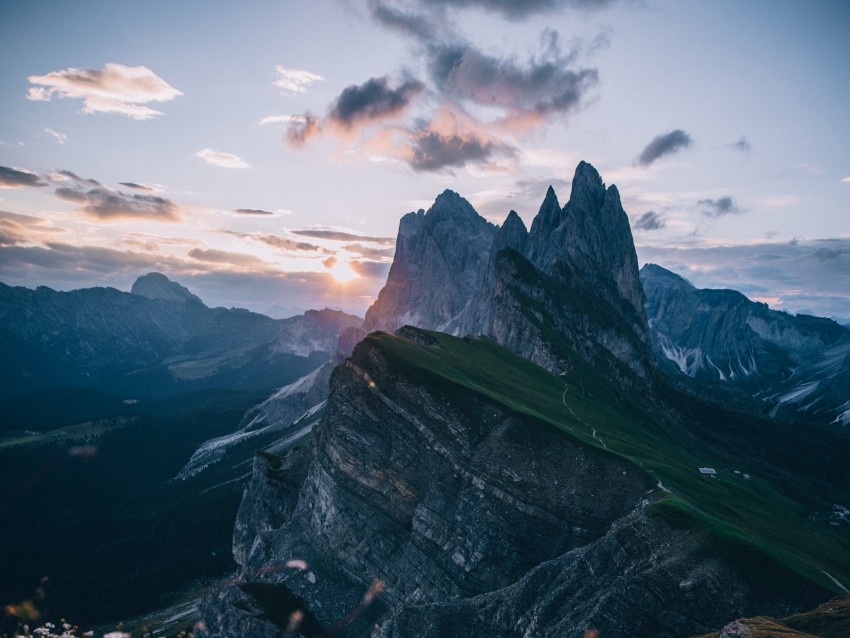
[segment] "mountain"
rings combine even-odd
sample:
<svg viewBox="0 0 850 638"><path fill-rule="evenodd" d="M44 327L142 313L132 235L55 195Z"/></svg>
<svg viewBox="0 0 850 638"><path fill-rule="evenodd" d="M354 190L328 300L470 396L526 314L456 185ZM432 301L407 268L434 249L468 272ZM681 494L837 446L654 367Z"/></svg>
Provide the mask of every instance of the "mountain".
<svg viewBox="0 0 850 638"><path fill-rule="evenodd" d="M276 391L270 396L247 411L235 431L204 442L193 454L176 478L183 481L202 473L225 459L235 468L250 460L259 449L278 454L283 447L289 448L299 439L309 434L328 396L330 376L335 367L350 355L355 345L366 336L366 332L350 326L340 333L334 357L311 372ZM240 472L234 479L242 477Z"/></svg>
<svg viewBox="0 0 850 638"><path fill-rule="evenodd" d="M818 444L805 444L801 428L770 423L773 438L752 455L745 451L768 430L765 424L691 405L701 417L683 427L663 414L648 412L578 357L570 375L558 378L486 338L461 339L409 327L395 334L371 333L330 376L330 395L311 437L309 456L260 454L240 508L233 552L240 566L237 576L209 590L200 612L208 635L277 636L300 617L304 635L460 637L580 635L591 626L606 636L673 637L708 631L741 614L784 614L823 601L850 577L850 539L826 520L805 515L847 492L848 478L834 463L850 450L850 440L824 432ZM716 467L717 479L699 474L702 466Z"/></svg>
<svg viewBox="0 0 850 638"><path fill-rule="evenodd" d="M575 170L569 202L562 208L553 189L549 189L529 232L513 210L498 230L477 214L466 200L449 191L439 196L430 210L406 215L400 222L395 258L384 289L367 313L364 330L394 330L404 323L460 335L486 335L552 371L566 372L572 364L561 356L565 345L608 369L616 369L626 383L644 382L652 375L651 349L644 309L644 299L631 232L615 186L607 187L591 164L581 162Z"/></svg>
<svg viewBox="0 0 850 638"><path fill-rule="evenodd" d="M153 272L137 278L130 290L131 294L153 299L178 302L192 301L203 304L202 300L192 293L185 287L177 283L170 280L164 275L160 273Z"/></svg>
<svg viewBox="0 0 850 638"><path fill-rule="evenodd" d="M203 388L278 388L310 371L333 356L340 331L362 323L358 317L331 310L314 311L279 321L241 309L209 308L187 289L155 272L138 278L130 294L110 288L93 288L61 293L42 286L34 290L0 284L0 345L4 350L4 365L0 377L0 400L45 388L92 388L115 396L134 398L172 394Z"/></svg>
<svg viewBox="0 0 850 638"><path fill-rule="evenodd" d="M850 423L850 331L831 320L804 315L793 315L769 309L766 304L751 301L737 291L698 289L679 276L654 264L647 264L641 270L641 279L646 292L652 342L658 359L668 371L690 382L689 386L697 392L719 394L726 388L739 389L758 399L764 411L774 416L820 422Z"/></svg>
<svg viewBox="0 0 850 638"><path fill-rule="evenodd" d="M444 329L469 303L478 288L497 228L478 214L467 201L454 192L447 190L438 196L430 210L407 214L400 220L395 255L387 280L376 301L367 312L363 327L367 332L379 329L391 331L408 324Z"/></svg>
<svg viewBox="0 0 850 638"><path fill-rule="evenodd" d="M593 167L583 162L576 170L569 201L563 208L550 188L529 231L513 210L499 229L491 226L454 192L442 193L429 211L407 214L400 224L398 250L386 285L368 312L364 328L372 331L329 376L327 400L308 421L299 421L257 455L232 539L238 574L210 589L200 608L205 635L252 636L501 637L589 635L670 638L711 631L742 615L768 614L783 617L843 592L850 578L850 539L842 513L850 483L843 461L850 452L850 436L817 423L808 427L738 412L685 391L657 372L646 308L655 309L642 287L628 221L615 186L606 187ZM261 406L252 413L260 426L292 401L303 409L317 384L305 382L281 392L279 407ZM307 451L285 448L293 435L310 426Z"/></svg>

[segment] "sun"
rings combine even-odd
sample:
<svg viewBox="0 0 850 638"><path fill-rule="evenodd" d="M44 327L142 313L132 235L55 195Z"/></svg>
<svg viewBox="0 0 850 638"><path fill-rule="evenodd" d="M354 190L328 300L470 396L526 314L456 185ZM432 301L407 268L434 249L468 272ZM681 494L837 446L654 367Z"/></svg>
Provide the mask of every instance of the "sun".
<svg viewBox="0 0 850 638"><path fill-rule="evenodd" d="M336 259L333 265L329 266L329 272L334 279L339 283L347 283L361 276L355 271L350 262L338 259Z"/></svg>

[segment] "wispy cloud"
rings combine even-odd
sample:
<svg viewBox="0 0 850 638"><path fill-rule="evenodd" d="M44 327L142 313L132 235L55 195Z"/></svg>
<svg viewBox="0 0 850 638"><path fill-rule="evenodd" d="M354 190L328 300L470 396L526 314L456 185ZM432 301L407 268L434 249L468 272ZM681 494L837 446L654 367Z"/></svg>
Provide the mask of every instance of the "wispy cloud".
<svg viewBox="0 0 850 638"><path fill-rule="evenodd" d="M635 219L632 225L636 229L647 231L657 230L665 227L666 221L662 215L654 211L647 211Z"/></svg>
<svg viewBox="0 0 850 638"><path fill-rule="evenodd" d="M82 178L70 171L64 170L57 172L53 179L60 184L71 184L57 187L54 194L61 199L79 204L78 211L90 217L103 220L128 219L145 219L170 222L179 221L178 206L169 199L151 194L129 193L114 190L93 179Z"/></svg>
<svg viewBox="0 0 850 638"><path fill-rule="evenodd" d="M244 208L240 208L233 211L233 212L239 215L260 216L272 216L276 214L274 212L260 209Z"/></svg>
<svg viewBox="0 0 850 638"><path fill-rule="evenodd" d="M641 152L637 160L638 164L644 166L648 166L657 160L663 157L677 152L692 145L692 139L686 132L680 129L676 129L654 137Z"/></svg>
<svg viewBox="0 0 850 638"><path fill-rule="evenodd" d="M748 155L752 153L753 149L752 145L746 136L741 136L737 141L732 143L731 146L733 149Z"/></svg>
<svg viewBox="0 0 850 638"><path fill-rule="evenodd" d="M291 95L303 93L314 83L318 81L324 81L323 77L310 71L288 68L281 65L276 65L275 68L278 77L273 84L282 90L280 91L286 95Z"/></svg>
<svg viewBox="0 0 850 638"><path fill-rule="evenodd" d="M305 119L303 115L277 115L273 116L268 116L261 119L258 123L258 125L279 124L303 123L304 119Z"/></svg>
<svg viewBox="0 0 850 638"><path fill-rule="evenodd" d="M559 9L570 8L585 10L596 10L615 3L616 0L480 0L427 0L434 4L462 8L473 7L500 14L507 19L523 19L537 14L548 13Z"/></svg>
<svg viewBox="0 0 850 638"><path fill-rule="evenodd" d="M317 135L321 130L320 119L308 111L296 119L291 120L284 137L285 142L291 146L296 147L301 147L311 138Z"/></svg>
<svg viewBox="0 0 850 638"><path fill-rule="evenodd" d="M846 177L841 180L843 183L850 183L850 176Z"/></svg>
<svg viewBox="0 0 850 638"><path fill-rule="evenodd" d="M395 238L391 237L373 236L361 235L339 230L329 229L303 229L290 231L292 234L301 236L338 241L357 241L387 245L395 245Z"/></svg>
<svg viewBox="0 0 850 638"><path fill-rule="evenodd" d="M328 251L316 245L287 238L275 235L249 235L248 237L256 240L278 249L290 252L312 252L327 253Z"/></svg>
<svg viewBox="0 0 850 638"><path fill-rule="evenodd" d="M16 189L26 187L40 187L48 185L38 174L23 169L11 168L13 167L0 166L0 189Z"/></svg>
<svg viewBox="0 0 850 638"><path fill-rule="evenodd" d="M592 68L574 69L576 51L561 52L558 34L548 30L542 37L542 52L521 65L513 58L500 58L484 52L465 42L450 42L432 43L428 45L428 68L432 80L441 92L452 98L471 102L476 104L504 109L508 119L542 118L554 114L562 114L577 108L585 94L598 83L598 71Z"/></svg>
<svg viewBox="0 0 850 638"><path fill-rule="evenodd" d="M221 167L243 169L248 168L251 166L238 156L234 154L229 153L206 148L196 152L196 156L204 160L208 163Z"/></svg>
<svg viewBox="0 0 850 638"><path fill-rule="evenodd" d="M389 258L393 257L395 251L394 247L386 248L377 248L371 247L358 243L343 245L342 249L355 254L358 254L363 257L374 259Z"/></svg>
<svg viewBox="0 0 850 638"><path fill-rule="evenodd" d="M119 182L119 185L135 190L154 193L155 192L160 192L164 189L158 186L152 186L138 183L134 182Z"/></svg>
<svg viewBox="0 0 850 638"><path fill-rule="evenodd" d="M65 232L65 229L49 225L40 217L9 212L0 210L0 246L10 246L33 241L37 242L58 232Z"/></svg>
<svg viewBox="0 0 850 638"><path fill-rule="evenodd" d="M29 82L35 86L29 89L27 98L34 101L48 101L55 96L83 100L83 113L117 113L139 120L146 120L163 114L145 105L152 102L165 102L183 94L144 66L131 67L108 62L102 70L70 68L41 75L28 76Z"/></svg>
<svg viewBox="0 0 850 638"><path fill-rule="evenodd" d="M517 154L516 149L490 134L485 127L460 109L445 106L428 122L421 122L418 127L410 132L409 151L401 157L416 171L437 171L445 168L460 167L470 164L485 164L497 155L511 157Z"/></svg>
<svg viewBox="0 0 850 638"><path fill-rule="evenodd" d="M256 256L243 253L239 253L215 249L209 249L193 248L188 252L188 256L199 261L223 264L239 267L245 267L249 268L262 266L265 262Z"/></svg>
<svg viewBox="0 0 850 638"><path fill-rule="evenodd" d="M50 128L45 128L44 132L53 138L56 142L60 144L64 144L68 139L68 135L60 133Z"/></svg>
<svg viewBox="0 0 850 638"><path fill-rule="evenodd" d="M727 196L716 199L704 199L698 200L697 205L700 209L703 215L710 217L719 217L732 214L739 214L744 211L736 204L732 198Z"/></svg>

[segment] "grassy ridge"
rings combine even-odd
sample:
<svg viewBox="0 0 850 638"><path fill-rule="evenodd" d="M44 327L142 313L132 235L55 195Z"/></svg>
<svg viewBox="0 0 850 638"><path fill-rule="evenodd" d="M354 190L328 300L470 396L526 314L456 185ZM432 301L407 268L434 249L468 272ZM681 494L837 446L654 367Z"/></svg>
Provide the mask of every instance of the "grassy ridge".
<svg viewBox="0 0 850 638"><path fill-rule="evenodd" d="M776 577L771 565L788 570L825 590L844 593L823 571L845 584L850 584L850 526L833 527L825 520L810 520L813 506L826 513L845 490L821 477L787 471L764 458L772 456L752 448L752 435L743 424L739 433L718 422L716 427L724 432L720 442L710 423L699 423L684 430L643 411L576 356L570 358L576 364L570 374L557 377L486 338L461 339L422 330L435 344L427 347L386 333L375 333L368 338L392 360L415 376L420 376L450 392L473 390L513 410L560 428L581 443L626 458L659 480L671 493L652 506L655 513L673 523L684 525L732 553L732 558L759 571L755 580ZM714 467L718 473L714 480L700 475L697 467ZM845 438L835 438L835 444L850 449ZM800 448L794 454L805 457L807 450Z"/></svg>

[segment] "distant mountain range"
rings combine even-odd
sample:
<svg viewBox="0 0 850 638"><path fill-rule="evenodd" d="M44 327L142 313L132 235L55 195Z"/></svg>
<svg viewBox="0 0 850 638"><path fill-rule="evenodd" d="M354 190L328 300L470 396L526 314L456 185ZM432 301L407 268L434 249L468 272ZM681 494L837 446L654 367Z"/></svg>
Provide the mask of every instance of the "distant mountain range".
<svg viewBox="0 0 850 638"><path fill-rule="evenodd" d="M333 358L339 335L347 327L359 326L363 319L336 310L307 311L304 315L278 320L240 309L210 308L184 287L155 272L139 278L129 293L110 288L93 288L61 293L42 286L34 290L0 284L0 344L5 362L0 373L0 400L47 388L70 388L91 389L128 399L175 394L205 388L256 389L282 387Z"/></svg>
<svg viewBox="0 0 850 638"><path fill-rule="evenodd" d="M850 424L850 331L832 320L804 315L793 315L769 309L766 304L751 301L737 291L697 289L677 275L656 265L648 264L641 269L641 280L647 296L647 311L653 347L661 367L675 377L684 377L684 385L693 391L722 400L723 392L730 387L741 390L757 399L768 415L820 422Z"/></svg>

